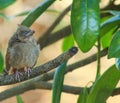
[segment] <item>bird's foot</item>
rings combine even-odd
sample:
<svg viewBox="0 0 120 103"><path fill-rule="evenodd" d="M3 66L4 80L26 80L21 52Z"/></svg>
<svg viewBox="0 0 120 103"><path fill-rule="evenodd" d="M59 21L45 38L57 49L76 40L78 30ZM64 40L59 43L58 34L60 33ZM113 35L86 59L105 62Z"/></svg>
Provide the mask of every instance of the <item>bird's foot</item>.
<svg viewBox="0 0 120 103"><path fill-rule="evenodd" d="M9 76L11 74L14 74L14 68L11 66L8 72Z"/></svg>
<svg viewBox="0 0 120 103"><path fill-rule="evenodd" d="M24 70L27 74L28 76L29 79L32 69L31 71L31 68L29 68L25 67Z"/></svg>
<svg viewBox="0 0 120 103"><path fill-rule="evenodd" d="M20 76L23 76L23 74L17 70L16 70L11 66L9 71L8 72L9 75L14 74L15 74L15 80L19 81L20 83Z"/></svg>
<svg viewBox="0 0 120 103"><path fill-rule="evenodd" d="M15 79L19 81L20 83L20 76L24 75L20 72L16 70L15 73Z"/></svg>

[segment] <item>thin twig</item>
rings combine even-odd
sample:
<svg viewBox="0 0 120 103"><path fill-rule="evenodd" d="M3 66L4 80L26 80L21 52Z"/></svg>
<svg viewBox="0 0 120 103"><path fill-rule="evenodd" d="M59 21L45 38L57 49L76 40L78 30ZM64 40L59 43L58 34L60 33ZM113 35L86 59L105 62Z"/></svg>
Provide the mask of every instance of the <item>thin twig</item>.
<svg viewBox="0 0 120 103"><path fill-rule="evenodd" d="M40 84L41 81L39 81L40 80L44 79L45 80L51 80L46 78L50 77L50 76L49 73L47 74L42 76L43 75L39 76L42 77L38 79L35 78L38 78L39 77L33 78L36 79L37 82L38 80L39 82L38 83L39 84L34 83L33 81L32 84L33 82L34 84L33 88L30 84L26 85L28 84L23 84L25 83L29 81L29 80L25 82L22 84L18 85L18 89L14 89L15 87L13 89L13 92L12 89L11 90L12 92L8 92L7 90L6 90L1 93L0 94L0 100L4 100L1 98L5 98L3 99L11 97L11 93L17 93L13 95L19 94L32 89L39 88L40 88L40 85L39 87L38 84L41 85ZM86 60L86 59L83 60L73 64L69 66L68 67L66 71L66 73L76 69L77 68L88 64L96 60L96 55L92 57ZM113 93L112 96L119 94L120 94L120 88L116 88ZM42 90L42 87L46 89L47 89L46 84L47 86L46 82L42 82L44 85L41 86L41 88ZM79 94L81 87L79 90L79 87L76 87L73 89L75 90L75 88L77 88L76 91L76 92L72 93L75 94L76 93L76 95L78 91ZM1 77L2 77L4 76L0 75L0 82L1 81L0 83L2 83L2 80L3 82L5 78L6 81L5 77L4 79L1 79ZM72 87L68 90L68 94L69 93L73 90ZM65 88L65 91L67 91L67 87L68 88L67 86L66 89L64 86L63 92ZM53 72L50 73L52 78L53 75ZM50 89L50 85L53 85L49 83L48 89L49 87ZM9 77L8 75L8 79L11 79ZM106 54L107 53L103 54L106 55ZM47 75L48 75L49 75L48 77Z"/></svg>
<svg viewBox="0 0 120 103"><path fill-rule="evenodd" d="M38 39L38 43L41 41L43 41L43 39L46 39L54 29L60 22L66 14L70 11L71 5L69 5L58 17L54 22L46 31L43 35L42 33L43 36Z"/></svg>
<svg viewBox="0 0 120 103"><path fill-rule="evenodd" d="M38 89L45 89L50 90L52 87L52 83L48 83L43 81L39 81L38 83L38 78L41 76L34 78L23 83L18 85L18 86L13 87L4 91L0 93L0 101L1 101L14 96L20 94L21 94L29 90ZM80 92L80 87L74 87L65 85L64 87L63 85L63 91L65 92L69 92L70 94L70 92L74 94L78 94L76 93Z"/></svg>
<svg viewBox="0 0 120 103"><path fill-rule="evenodd" d="M100 36L98 36L98 42L97 51L98 49L97 58L97 69L95 81L96 80L99 78L100 74L100 71L101 67L100 69L101 63L100 59L101 61L100 52L101 54L100 50L101 46Z"/></svg>
<svg viewBox="0 0 120 103"><path fill-rule="evenodd" d="M97 53L94 54L84 59L74 63L67 66L65 73L68 73L74 70L79 69L79 68L87 65L97 60ZM52 72L44 74L39 80L48 81L48 80L52 80L54 75L55 71L52 71ZM102 57L106 56L108 52L108 48L107 48L103 50L102 50L100 54L101 54L100 57Z"/></svg>
<svg viewBox="0 0 120 103"><path fill-rule="evenodd" d="M53 72L47 73L34 78L27 81L21 84L19 84L19 85L12 88L4 91L0 93L0 100L4 100L4 99L17 95L15 94L20 94L25 92L26 91L37 88L45 89L49 89L52 87L48 85L50 84L46 85L47 84L42 85L43 83L47 83L45 82L41 82L41 80L43 80L47 81L53 79L54 74L54 70ZM76 63L70 65L66 68L66 72L64 73L67 73L78 68L79 67L86 65L96 60L97 58L96 54L93 55L83 60L79 61ZM76 88L72 87L70 87L68 88L70 89L66 89L69 87L65 87L64 87L63 91L66 92L71 93L69 92L76 94L80 92L80 87L74 87ZM101 52L101 57L105 56L107 53L107 49L106 49L102 51ZM34 83L34 87L33 85ZM39 84L36 84L37 83ZM41 85L43 86L40 86ZM73 88L75 89L72 89ZM74 92L71 92L72 91Z"/></svg>
<svg viewBox="0 0 120 103"><path fill-rule="evenodd" d="M55 68L65 61L69 60L72 56L76 54L78 50L76 47L72 47L72 48L65 52L60 55L54 59L44 64L34 68L35 69L32 69L31 73L29 78L32 78L42 74L46 73L51 70ZM13 75L0 75L0 85L4 85L13 84L19 82L19 81L15 79L15 74L11 74ZM23 81L27 80L28 78L28 77L27 73L23 72L21 72L22 74L22 76L20 76L20 80Z"/></svg>
<svg viewBox="0 0 120 103"><path fill-rule="evenodd" d="M52 44L53 43L54 43L59 40L65 37L70 35L71 33L71 29L69 24L68 26L64 27L64 28L59 30L56 32L51 34L44 39L43 39L38 42L40 45L41 50L45 47L46 47Z"/></svg>
<svg viewBox="0 0 120 103"><path fill-rule="evenodd" d="M52 83L50 83L43 81L38 81L40 77L41 76L34 78L23 83L18 85L18 86L13 87L4 91L0 93L0 101L1 101L14 96L20 94L21 94L27 91L35 89L42 89L51 90L52 86ZM77 87L73 86L63 85L63 92L74 94L79 95L77 94L81 94L80 93L83 88L84 87ZM120 88L116 88L111 95L112 96L119 95L120 93ZM87 89L90 91L90 88Z"/></svg>

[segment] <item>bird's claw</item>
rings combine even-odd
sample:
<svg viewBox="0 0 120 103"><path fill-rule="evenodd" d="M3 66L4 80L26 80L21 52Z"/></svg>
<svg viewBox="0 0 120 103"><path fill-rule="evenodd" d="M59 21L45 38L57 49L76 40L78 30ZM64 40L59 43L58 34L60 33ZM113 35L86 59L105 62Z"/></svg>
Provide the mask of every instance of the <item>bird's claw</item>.
<svg viewBox="0 0 120 103"><path fill-rule="evenodd" d="M25 71L26 74L27 72L28 78L29 78L32 70L30 69L32 68L27 68Z"/></svg>
<svg viewBox="0 0 120 103"><path fill-rule="evenodd" d="M15 73L15 79L19 81L20 83L20 76L24 76L23 75L21 72L17 71Z"/></svg>

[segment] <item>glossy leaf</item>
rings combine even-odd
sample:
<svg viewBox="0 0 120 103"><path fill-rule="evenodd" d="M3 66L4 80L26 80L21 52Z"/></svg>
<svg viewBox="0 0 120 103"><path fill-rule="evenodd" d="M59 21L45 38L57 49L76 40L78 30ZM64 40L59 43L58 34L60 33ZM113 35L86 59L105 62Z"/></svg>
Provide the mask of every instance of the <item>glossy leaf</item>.
<svg viewBox="0 0 120 103"><path fill-rule="evenodd" d="M104 48L109 47L111 40L113 35L116 30L116 26L115 28L113 28L105 35L101 38L102 47Z"/></svg>
<svg viewBox="0 0 120 103"><path fill-rule="evenodd" d="M12 16L9 16L9 19L14 19L14 18L19 16L23 16L27 15L30 11L25 11L23 12L22 12Z"/></svg>
<svg viewBox="0 0 120 103"><path fill-rule="evenodd" d="M65 70L66 66L66 62L65 62L59 66L56 70L53 81L52 92L52 103L60 103L61 94L63 85L64 77Z"/></svg>
<svg viewBox="0 0 120 103"><path fill-rule="evenodd" d="M116 67L120 72L120 58L116 58L115 65L116 63Z"/></svg>
<svg viewBox="0 0 120 103"><path fill-rule="evenodd" d="M0 9L3 9L14 3L16 0L0 0Z"/></svg>
<svg viewBox="0 0 120 103"><path fill-rule="evenodd" d="M88 91L86 86L81 92L78 99L77 103L86 103L88 95Z"/></svg>
<svg viewBox="0 0 120 103"><path fill-rule="evenodd" d="M2 53L0 51L0 72L1 74L4 68L3 65L4 67L4 59Z"/></svg>
<svg viewBox="0 0 120 103"><path fill-rule="evenodd" d="M71 21L72 31L75 39L79 47L83 52L87 52L88 51L92 48L96 41L99 34L99 27L100 23L99 16L99 0L73 0L71 14Z"/></svg>
<svg viewBox="0 0 120 103"><path fill-rule="evenodd" d="M113 15L120 15L120 11L113 10L109 10L109 14L110 13Z"/></svg>
<svg viewBox="0 0 120 103"><path fill-rule="evenodd" d="M24 103L20 95L18 95L16 96L17 102L18 103Z"/></svg>
<svg viewBox="0 0 120 103"><path fill-rule="evenodd" d="M117 70L115 65L112 66L105 72L104 73L99 79L98 77L98 81L97 79L93 86L88 97L87 102L88 103L106 103L107 98L109 97L116 86L120 79L120 71Z"/></svg>
<svg viewBox="0 0 120 103"><path fill-rule="evenodd" d="M113 37L108 51L108 58L117 57L115 58L120 58L120 30L116 32Z"/></svg>
<svg viewBox="0 0 120 103"><path fill-rule="evenodd" d="M120 24L120 15L115 15L117 16L114 16L107 20L101 24L100 35L102 36L109 32L112 28L114 28Z"/></svg>
<svg viewBox="0 0 120 103"><path fill-rule="evenodd" d="M9 16L8 18L4 13L0 13L0 17L8 21L9 20Z"/></svg>
<svg viewBox="0 0 120 103"><path fill-rule="evenodd" d="M74 39L72 35L69 36L64 38L64 40L62 46L62 50L65 51L72 47L73 45L74 47Z"/></svg>
<svg viewBox="0 0 120 103"><path fill-rule="evenodd" d="M47 9L52 3L56 1L57 0L45 0L37 6L31 11L29 13L27 17L22 21L21 25L24 25L29 27L30 26L31 26L34 21Z"/></svg>
<svg viewBox="0 0 120 103"><path fill-rule="evenodd" d="M102 11L102 13L109 13L115 16L115 15L119 15L120 13L120 11L112 10L105 10L107 11Z"/></svg>

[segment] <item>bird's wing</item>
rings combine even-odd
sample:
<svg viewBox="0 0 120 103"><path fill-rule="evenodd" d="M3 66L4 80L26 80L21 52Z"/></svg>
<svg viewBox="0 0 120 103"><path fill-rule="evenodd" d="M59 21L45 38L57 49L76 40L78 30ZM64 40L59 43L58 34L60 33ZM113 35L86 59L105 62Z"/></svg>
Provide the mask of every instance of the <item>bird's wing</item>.
<svg viewBox="0 0 120 103"><path fill-rule="evenodd" d="M7 48L7 52L5 57L5 61L6 69L3 71L8 74L8 72L10 68L9 59L10 61L10 53L8 49Z"/></svg>

